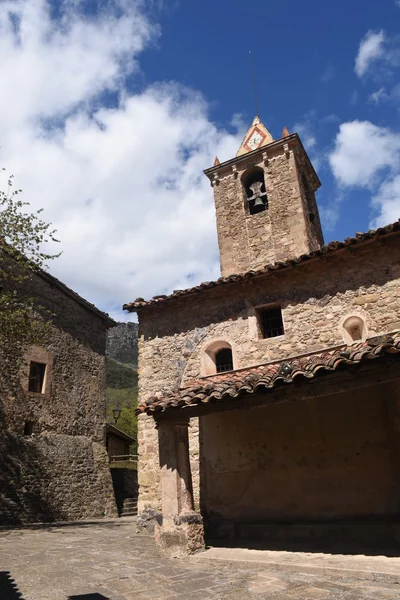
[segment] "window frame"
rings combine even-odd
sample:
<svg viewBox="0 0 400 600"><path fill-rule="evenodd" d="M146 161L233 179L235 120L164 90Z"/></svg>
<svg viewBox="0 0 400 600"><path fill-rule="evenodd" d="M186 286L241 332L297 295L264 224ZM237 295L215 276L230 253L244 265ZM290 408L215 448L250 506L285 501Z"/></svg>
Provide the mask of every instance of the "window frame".
<svg viewBox="0 0 400 600"><path fill-rule="evenodd" d="M44 394L46 387L46 380L47 370L48 366L47 363L30 360L29 364L28 383L28 392L35 394ZM33 375L32 373L33 369L40 366L43 367L42 371L39 375L39 385L34 385L38 377L38 374ZM40 386L40 390L34 388L39 388Z"/></svg>
<svg viewBox="0 0 400 600"><path fill-rule="evenodd" d="M269 340L279 338L283 338L285 335L285 327L283 311L282 305L278 303L274 303L261 306L256 308L256 313L257 325L260 339ZM264 324L263 314L267 311L271 311L275 310L280 310L280 317L281 325L268 331L272 331L276 329L282 331L274 335L265 335L266 330Z"/></svg>
<svg viewBox="0 0 400 600"><path fill-rule="evenodd" d="M232 348L227 347L224 347L217 349L214 354L214 361L217 375L218 374L227 372L235 370L234 369L233 362L233 355ZM218 361L218 355L223 352L229 352L230 354L230 363L226 362L226 364L219 364ZM231 368L226 368L226 367L230 367Z"/></svg>
<svg viewBox="0 0 400 600"><path fill-rule="evenodd" d="M217 372L216 355L221 349L229 349L232 353L232 372L237 368L235 351L232 344L226 340L218 339L214 339L203 346L201 358L201 376L204 377L216 375L229 372L229 370Z"/></svg>

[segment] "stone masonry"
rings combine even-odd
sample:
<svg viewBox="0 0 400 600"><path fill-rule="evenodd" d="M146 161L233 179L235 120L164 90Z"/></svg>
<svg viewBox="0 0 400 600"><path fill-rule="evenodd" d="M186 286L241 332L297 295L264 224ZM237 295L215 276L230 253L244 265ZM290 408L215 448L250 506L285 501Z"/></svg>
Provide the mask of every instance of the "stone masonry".
<svg viewBox="0 0 400 600"><path fill-rule="evenodd" d="M256 117L235 159L221 163L217 160L205 173L213 185L222 277L219 281L145 302L141 297L124 307L139 314L139 406L143 412L139 417L138 437L139 447L139 524L150 531L152 518L156 521L156 537L164 551L168 545L174 555L202 547L201 517L211 522L208 509L217 506L218 517L253 514L252 508L268 495L267 460L260 466L252 453L256 443L252 435L259 425L258 438L262 448L268 443L263 436L268 428L271 412L252 413L254 427L249 425L245 437L250 440L248 448L241 438L254 407L248 389L241 392L242 407L229 413L220 392L225 369L230 371L233 378L240 378L241 368L256 378L257 366L282 361L280 368L293 358L318 353L323 354L348 344L400 330L400 240L398 223L347 241L324 246L315 193L321 184L296 133L275 141ZM283 327L270 334L263 331L262 316L264 309L282 317ZM195 408L184 398L207 397L207 385L221 399L221 404ZM370 416L375 409L381 415L380 383L374 374L369 401ZM339 472L342 483L349 472L348 464L341 469L337 453L332 453L333 466L327 481L329 486ZM307 423L307 402L298 405L299 418L289 409L283 423ZM358 408L355 394L342 390L342 400L357 422ZM179 498L189 478L193 483L193 498L182 511ZM386 457L386 430L397 431L391 415L379 428ZM289 508L282 499L274 512L283 519L294 511L289 493ZM307 499L304 490L309 480L302 470L296 493ZM389 488L395 485L389 463L382 458L377 472L387 467ZM359 441L365 457L369 439L366 424ZM233 355L218 369L217 354L226 350ZM238 462L250 460L243 474L239 474ZM238 495L238 514L231 511L236 491ZM310 464L316 462L315 445L311 445ZM145 414L156 405L162 412L150 416ZM351 428L345 430L353 449L354 439ZM299 447L293 447L294 456L303 451L300 434ZM384 504L388 498L380 491L376 500ZM284 445L285 426L276 446ZM356 515L363 513L358 505L350 510ZM184 523L193 525L195 533L184 529ZM299 516L309 514L300 503ZM327 514L323 505L315 518ZM219 484L219 499L211 496ZM179 436L184 426L186 431L184 443ZM369 425L372 431L377 420L371 417ZM341 412L342 430L348 422ZM266 519L271 513L271 506L266 504ZM250 480L255 492L247 491ZM353 338L349 323L356 328ZM332 439L335 445L337 433L335 429ZM397 405L393 395L391 409ZM284 476L289 482L291 474L286 472ZM266 399L260 392L260 402Z"/></svg>
<svg viewBox="0 0 400 600"><path fill-rule="evenodd" d="M105 446L105 353L106 331L114 322L47 273L33 275L28 292L49 311L44 318L51 318L51 331L45 347L28 348L21 374L21 389L16 395L0 399L0 524L37 521L69 520L115 514L115 502ZM30 361L46 364L46 373L42 393L28 391ZM33 431L24 436L27 422Z"/></svg>
<svg viewBox="0 0 400 600"><path fill-rule="evenodd" d="M369 337L400 328L400 250L397 239L389 238L379 246L373 244L336 254L266 276L193 295L142 311L140 315L139 348L140 396L145 398L158 392L177 388L202 375L202 359L205 349L216 340L224 340L232 345L235 369L315 351L342 344L344 337L343 323L350 315L358 315L364 319ZM153 418L142 414L139 418L139 512L148 507L160 509L158 462L158 453L153 451L158 447L157 432ZM266 339L261 338L257 317L257 307L277 302L282 308L285 331L283 336ZM198 460L198 419L191 419L189 435L195 497L199 494ZM197 327L189 326L195 313Z"/></svg>
<svg viewBox="0 0 400 600"><path fill-rule="evenodd" d="M315 192L321 184L297 136L293 136L273 142L259 151L251 152L205 171L210 180L214 190L217 226L222 277L235 273L242 273L259 268L268 263L287 260L316 249L324 242L315 199ZM261 168L264 173L265 185L268 198L268 210L254 215L249 214L248 205L243 186L243 177L254 168Z"/></svg>

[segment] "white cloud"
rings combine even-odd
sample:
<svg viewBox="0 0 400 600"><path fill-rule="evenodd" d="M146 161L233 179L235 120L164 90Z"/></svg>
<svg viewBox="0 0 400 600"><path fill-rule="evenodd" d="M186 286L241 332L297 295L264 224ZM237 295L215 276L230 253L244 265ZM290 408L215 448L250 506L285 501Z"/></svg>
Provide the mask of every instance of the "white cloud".
<svg viewBox="0 0 400 600"><path fill-rule="evenodd" d="M371 220L371 227L378 227L395 221L400 218L400 174L398 174L382 184L372 199L372 207L375 213L375 217Z"/></svg>
<svg viewBox="0 0 400 600"><path fill-rule="evenodd" d="M360 43L358 53L355 62L355 71L358 76L361 77L366 74L372 63L382 56L384 52L385 33L383 31L375 32L369 30Z"/></svg>
<svg viewBox="0 0 400 600"><path fill-rule="evenodd" d="M388 95L384 87L382 87L370 94L369 99L372 103L379 104L384 101L388 99Z"/></svg>
<svg viewBox="0 0 400 600"><path fill-rule="evenodd" d="M355 66L354 70L359 77L365 79L369 78L378 83L381 88L383 82L389 90L387 93L387 99L391 99L390 86L394 78L396 69L400 67L400 35L388 35L384 30L377 32L369 31L361 40L358 53L355 62Z"/></svg>
<svg viewBox="0 0 400 600"><path fill-rule="evenodd" d="M293 132L297 132L301 138L304 145L307 151L311 151L315 148L316 144L316 137L313 130L313 125L311 121L315 117L314 113L310 113L312 114L304 116L304 120L293 125L292 130Z"/></svg>
<svg viewBox="0 0 400 600"><path fill-rule="evenodd" d="M375 104L389 103L395 107L399 110L400 100L400 84L396 84L388 93L384 87L380 88L369 96L369 101Z"/></svg>
<svg viewBox="0 0 400 600"><path fill-rule="evenodd" d="M329 158L331 167L335 176L340 183L345 186L371 187L376 183L376 179L383 168L393 169L397 168L400 150L400 134L394 133L387 129L375 125L367 121L353 121L341 124L336 139L334 148Z"/></svg>
<svg viewBox="0 0 400 600"><path fill-rule="evenodd" d="M53 20L46 0L3 2L0 17L0 56L4 85L0 97L1 165L14 174L16 182L33 208L45 207L44 217L56 226L64 254L50 266L52 272L91 301L120 319L119 306L139 295L146 297L219 276L212 190L201 170L211 165L216 153L222 161L235 155L241 139L216 128L207 117L207 105L202 96L175 83L151 85L140 93L129 93L124 86L124 77L139 70L139 53L159 36L158 26L147 17L141 2L115 0L107 4L108 10L88 19L80 11L78 2L64 2L61 20ZM105 93L114 94L118 99L111 108Z"/></svg>
<svg viewBox="0 0 400 600"><path fill-rule="evenodd" d="M159 32L140 12L140 5L133 1L128 8L118 1L110 2L108 10L91 19L83 17L81 13L70 5L64 10L62 22L51 19L49 4L44 0L29 3L25 0L18 0L10 2L3 2L0 17L0 50L3 84L0 99L0 113L7 111L8 119L15 125L23 125L28 118L36 119L42 116L48 119L63 116L83 102L88 101L106 90L117 89L123 74L137 70L136 56ZM121 16L115 16L115 9L118 5L125 10Z"/></svg>
<svg viewBox="0 0 400 600"><path fill-rule="evenodd" d="M371 226L380 226L400 218L400 133L373 124L367 121L354 121L341 124L337 135L334 148L329 156L329 160L334 176L342 188L362 188L370 190L372 214Z"/></svg>

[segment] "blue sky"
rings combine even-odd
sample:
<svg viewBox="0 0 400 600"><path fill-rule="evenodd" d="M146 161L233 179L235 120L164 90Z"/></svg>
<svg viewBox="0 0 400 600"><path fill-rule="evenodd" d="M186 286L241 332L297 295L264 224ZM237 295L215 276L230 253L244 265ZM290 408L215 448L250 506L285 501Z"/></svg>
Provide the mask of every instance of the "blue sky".
<svg viewBox="0 0 400 600"><path fill-rule="evenodd" d="M210 118L228 130L233 116L236 112L247 124L251 122L255 112L247 51L251 50L256 77L261 118L275 138L279 138L284 124L292 132L298 129L306 144L313 159L317 157L316 166L323 185L319 194L321 207L330 206L337 198L347 197L334 219L324 218L326 240L341 239L358 231L368 229L373 212L368 204L368 191L356 189L346 190L338 189L326 158L332 148L340 123L355 120L370 121L377 125L398 130L400 102L376 103L370 99L371 94L386 86L394 86L399 77L396 68L388 68L360 77L355 73L355 59L362 39L367 33L384 31L387 38L395 41L400 35L400 4L392 0L356 0L331 3L316 0L279 2L267 0L239 1L189 1L169 4L169 9L161 12L162 37L158 47L144 53L142 63L147 80L174 79L203 92L210 104Z"/></svg>
<svg viewBox="0 0 400 600"><path fill-rule="evenodd" d="M251 48L257 83L261 118L275 138L280 138L283 126L299 133L323 183L318 198L326 240L339 239L400 218L400 2L370 0L332 3L258 0L245 3L234 0L122 0L94 1L0 0L0 62L4 86L0 99L0 161L24 191L33 208L45 207L45 218L56 225L64 254L50 270L74 289L120 320L120 305L137 297L163 293L217 277L219 273L212 191L201 171L211 165L216 153L222 161L232 157L255 114L248 53Z"/></svg>

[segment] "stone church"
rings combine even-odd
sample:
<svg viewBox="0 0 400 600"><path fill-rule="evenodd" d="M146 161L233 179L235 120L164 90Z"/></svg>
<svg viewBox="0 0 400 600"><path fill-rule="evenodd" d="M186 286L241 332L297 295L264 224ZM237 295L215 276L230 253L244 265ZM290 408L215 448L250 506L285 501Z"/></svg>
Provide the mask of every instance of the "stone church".
<svg viewBox="0 0 400 600"><path fill-rule="evenodd" d="M213 186L222 276L219 280L144 301L141 297L123 308L139 315L139 524L149 529L154 521L157 541L166 554L178 556L201 549L207 543L248 544L250 540L287 548L301 541L313 545L333 543L369 547L400 543L400 222L325 246L315 196L320 182L298 135L284 130L281 139L275 140L256 116L235 158L222 163L217 160L205 173Z"/></svg>

